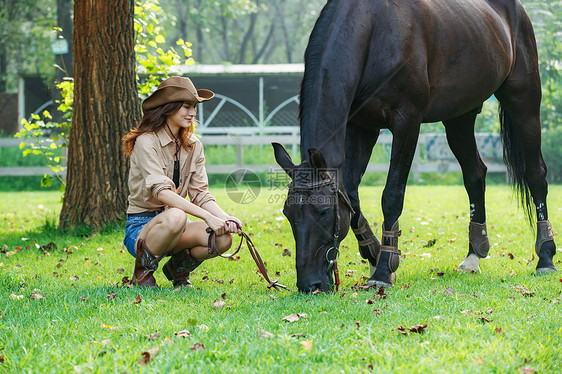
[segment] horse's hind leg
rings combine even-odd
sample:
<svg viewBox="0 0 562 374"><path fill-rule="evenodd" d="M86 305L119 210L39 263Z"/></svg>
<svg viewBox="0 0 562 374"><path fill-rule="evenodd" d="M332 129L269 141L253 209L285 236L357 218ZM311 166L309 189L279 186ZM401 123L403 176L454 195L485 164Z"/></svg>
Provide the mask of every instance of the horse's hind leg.
<svg viewBox="0 0 562 374"><path fill-rule="evenodd" d="M367 220L361 212L358 192L358 188L369 161L374 145L378 137L378 129L373 133L372 128L368 131L355 126L349 126L346 135L346 156L345 177L344 184L353 208L356 212L351 221L351 227L358 241L359 251L362 257L368 260L371 266L371 276L376 266L376 261L380 248L380 242L373 232Z"/></svg>
<svg viewBox="0 0 562 374"><path fill-rule="evenodd" d="M482 107L476 109L456 118L444 121L449 146L460 164L463 175L464 184L469 197L470 209L469 238L469 250L465 259L458 268L463 271L472 272L479 272L479 258L486 258L490 247L487 235L485 205L485 179L487 169L479 154L474 134L474 125L476 117Z"/></svg>
<svg viewBox="0 0 562 374"><path fill-rule="evenodd" d="M541 91L537 56L535 44L530 26L523 22L517 40L516 60L512 72L495 94L500 102L503 114L501 118L502 124L502 135L504 142L504 157L510 170L516 186L520 193L523 205L531 215L530 195L534 201L537 219L537 235L535 245L535 250L539 258L536 269L538 273L557 271L552 259L556 252L556 246L554 242L552 227L548 219L546 167L541 152L541 129L539 112L541 96Z"/></svg>

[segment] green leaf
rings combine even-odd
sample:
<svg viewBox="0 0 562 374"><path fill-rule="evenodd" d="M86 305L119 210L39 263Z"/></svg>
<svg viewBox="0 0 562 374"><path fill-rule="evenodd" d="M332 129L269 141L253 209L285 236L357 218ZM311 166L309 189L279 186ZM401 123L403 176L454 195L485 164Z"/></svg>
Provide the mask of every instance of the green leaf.
<svg viewBox="0 0 562 374"><path fill-rule="evenodd" d="M42 177L40 184L41 182L41 187L50 187L52 184L51 178L46 174L44 174L43 179Z"/></svg>

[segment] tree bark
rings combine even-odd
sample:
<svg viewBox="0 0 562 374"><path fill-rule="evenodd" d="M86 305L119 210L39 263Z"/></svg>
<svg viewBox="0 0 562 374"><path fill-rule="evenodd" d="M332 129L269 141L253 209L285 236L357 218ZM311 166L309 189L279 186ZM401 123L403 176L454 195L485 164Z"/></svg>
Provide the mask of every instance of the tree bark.
<svg viewBox="0 0 562 374"><path fill-rule="evenodd" d="M60 226L64 228L85 225L95 230L101 228L107 223L121 219L126 209L128 190L127 186L128 162L122 150L121 139L138 121L140 117L135 76L134 33L133 27L134 11L134 0L75 0L74 13L74 64L75 82L72 126L69 136L67 182L60 219Z"/></svg>

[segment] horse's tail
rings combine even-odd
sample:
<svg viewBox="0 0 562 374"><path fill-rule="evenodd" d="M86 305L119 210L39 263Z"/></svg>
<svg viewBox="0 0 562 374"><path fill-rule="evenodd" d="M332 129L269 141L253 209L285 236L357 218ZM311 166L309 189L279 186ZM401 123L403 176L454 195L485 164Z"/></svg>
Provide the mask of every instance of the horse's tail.
<svg viewBox="0 0 562 374"><path fill-rule="evenodd" d="M532 214L531 195L529 187L525 177L525 160L522 148L513 123L508 113L504 110L500 103L499 110L499 115L501 136L503 144L503 158L507 168L509 177L529 221L532 225L534 215Z"/></svg>

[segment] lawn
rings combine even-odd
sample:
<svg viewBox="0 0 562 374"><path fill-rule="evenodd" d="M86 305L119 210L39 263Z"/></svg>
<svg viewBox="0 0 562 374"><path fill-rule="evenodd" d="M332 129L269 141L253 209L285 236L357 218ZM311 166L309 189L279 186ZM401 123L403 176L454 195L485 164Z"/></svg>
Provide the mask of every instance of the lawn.
<svg viewBox="0 0 562 374"><path fill-rule="evenodd" d="M0 372L28 373L73 372L195 372L210 373L233 372L311 372L452 373L560 373L562 360L562 273L535 276L534 231L527 224L508 186L494 185L487 189L488 225L492 245L489 258L481 261L481 274L460 274L455 269L467 252L468 200L461 186L408 186L401 226L403 233L400 243L403 254L396 284L383 295L353 286L361 283L369 268L358 255L356 242L350 234L343 243L339 264L342 283L339 292L314 295L268 290L246 248L237 261L217 259L206 262L191 275L194 288L175 290L159 269L155 275L161 288L155 290L124 286L121 279L132 276L133 259L121 245L123 226L111 227L96 235L62 234L54 229L61 204L59 192L0 193ZM289 224L281 212L284 190L263 189L255 202L237 205L220 187L212 190L222 208L241 218L267 265L272 277L295 290L294 245ZM380 197L383 187L364 187L360 191L365 214L379 236L381 229ZM549 214L560 248L562 221L562 186L550 186ZM554 262L562 269L562 254L558 253ZM294 313L296 321L283 320Z"/></svg>

